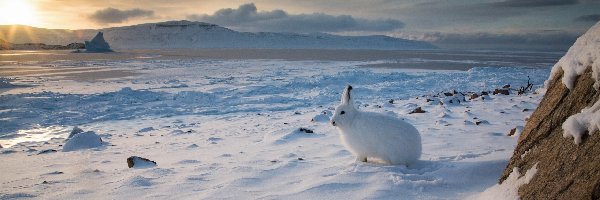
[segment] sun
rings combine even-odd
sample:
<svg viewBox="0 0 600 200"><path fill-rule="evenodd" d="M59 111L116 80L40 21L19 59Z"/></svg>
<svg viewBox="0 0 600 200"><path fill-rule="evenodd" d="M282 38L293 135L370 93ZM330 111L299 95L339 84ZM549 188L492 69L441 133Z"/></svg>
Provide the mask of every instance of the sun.
<svg viewBox="0 0 600 200"><path fill-rule="evenodd" d="M36 12L33 6L26 0L0 0L0 24L15 24L30 25L34 25L38 23Z"/></svg>

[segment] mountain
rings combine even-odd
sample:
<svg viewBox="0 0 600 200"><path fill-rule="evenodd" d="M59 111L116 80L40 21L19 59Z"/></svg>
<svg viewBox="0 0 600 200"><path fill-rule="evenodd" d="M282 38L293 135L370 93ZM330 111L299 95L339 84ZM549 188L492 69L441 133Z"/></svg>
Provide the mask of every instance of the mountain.
<svg viewBox="0 0 600 200"><path fill-rule="evenodd" d="M167 21L169 22L151 23L120 27L107 28L94 30L90 29L79 30L47 29L24 26L17 27L6 25L0 26L0 38L12 43L33 43L66 44L74 42L81 42L91 39L98 32L104 32L105 40L115 49L176 48L244 48L305 49L375 49L396 50L419 49L434 49L438 47L426 42L408 40L379 35L367 36L342 36L322 33L308 34L262 32L255 33L236 31L213 24L187 21Z"/></svg>

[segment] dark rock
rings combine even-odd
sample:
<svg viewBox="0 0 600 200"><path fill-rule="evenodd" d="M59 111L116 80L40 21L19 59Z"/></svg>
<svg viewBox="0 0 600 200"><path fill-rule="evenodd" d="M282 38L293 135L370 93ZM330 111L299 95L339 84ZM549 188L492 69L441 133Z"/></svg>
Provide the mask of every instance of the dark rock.
<svg viewBox="0 0 600 200"><path fill-rule="evenodd" d="M523 112L527 112L531 110L526 108L521 111Z"/></svg>
<svg viewBox="0 0 600 200"><path fill-rule="evenodd" d="M83 43L71 43L65 46L69 49L85 49L85 44Z"/></svg>
<svg viewBox="0 0 600 200"><path fill-rule="evenodd" d="M3 147L0 143L0 149L3 148Z"/></svg>
<svg viewBox="0 0 600 200"><path fill-rule="evenodd" d="M474 93L470 95L469 100L472 100L477 98L481 96L480 95L476 93Z"/></svg>
<svg viewBox="0 0 600 200"><path fill-rule="evenodd" d="M508 85L505 85L501 88L507 89L511 87L510 84L506 84Z"/></svg>
<svg viewBox="0 0 600 200"><path fill-rule="evenodd" d="M453 93L447 92L443 94L446 96L453 96Z"/></svg>
<svg viewBox="0 0 600 200"><path fill-rule="evenodd" d="M388 103L393 104L394 104L394 100L392 99L391 98L388 102Z"/></svg>
<svg viewBox="0 0 600 200"><path fill-rule="evenodd" d="M299 157L298 160L303 161L301 160L305 160L303 158Z"/></svg>
<svg viewBox="0 0 600 200"><path fill-rule="evenodd" d="M38 153L38 155L43 154L45 154L57 152L57 150L51 149L45 149L47 150L43 150Z"/></svg>
<svg viewBox="0 0 600 200"><path fill-rule="evenodd" d="M508 89L495 89L493 93L493 95L501 94L505 95L509 95L510 93Z"/></svg>
<svg viewBox="0 0 600 200"><path fill-rule="evenodd" d="M483 91L482 90L481 95L489 95L489 92L485 91Z"/></svg>
<svg viewBox="0 0 600 200"><path fill-rule="evenodd" d="M310 129L306 128L301 128L303 127L299 128L299 131L307 133L314 133L314 131Z"/></svg>
<svg viewBox="0 0 600 200"><path fill-rule="evenodd" d="M515 127L514 129L513 127L507 135L508 136L513 136L516 132L517 128Z"/></svg>
<svg viewBox="0 0 600 200"><path fill-rule="evenodd" d="M413 111L412 111L407 114L420 113L425 113L427 112L421 109L423 108L420 107L415 108Z"/></svg>
<svg viewBox="0 0 600 200"><path fill-rule="evenodd" d="M154 161L144 158L136 156L132 156L128 158L127 159L127 163L129 168L138 167L143 167L141 168L156 166L157 163Z"/></svg>
<svg viewBox="0 0 600 200"><path fill-rule="evenodd" d="M537 163L537 172L530 182L520 187L518 192L521 199L598 199L600 192L600 138L600 132L596 131L586 136L579 145L575 145L572 138L564 138L562 125L568 117L581 112L583 108L589 107L599 100L600 93L593 88L595 81L592 77L592 71L590 67L586 72L577 78L572 89L568 89L561 81L563 74L562 70L549 80L546 93L538 107L531 115L520 135L518 143L500 180L501 183L506 179L515 167L525 170L530 169ZM527 156L520 156L527 152Z"/></svg>

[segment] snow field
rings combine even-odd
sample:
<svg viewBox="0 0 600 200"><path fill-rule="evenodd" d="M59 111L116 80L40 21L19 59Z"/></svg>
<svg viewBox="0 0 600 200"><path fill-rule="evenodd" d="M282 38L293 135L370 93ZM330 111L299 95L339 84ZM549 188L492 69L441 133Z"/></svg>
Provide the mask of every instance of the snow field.
<svg viewBox="0 0 600 200"><path fill-rule="evenodd" d="M38 87L16 88L0 96L0 119L3 124L0 133L5 134L0 142L7 149L2 149L0 168L10 172L0 178L2 198L25 196L48 199L148 198L153 199L341 199L463 199L478 193L495 184L514 148L518 136L505 136L511 128L524 125L524 120L536 107L542 95L491 95L457 103L439 105L446 99L436 94L453 90L461 92L491 90L510 84L516 87L526 84L528 74L535 85L540 87L549 73L550 68L477 68L467 71L408 71L356 67L363 62L258 60L165 60L161 61L81 62L63 61L54 64L60 66L91 65L114 69L136 70L141 75L97 81L72 81L48 76L37 82ZM413 167L383 165L375 162L359 163L340 143L338 132L326 119L338 103L341 90L348 84L353 84L355 104L362 110L384 113L402 118L415 126L422 135L423 153L420 161ZM60 150L73 126L98 134L104 143L101 147L65 152ZM139 169L127 167L126 159L131 156L140 156L157 162L157 166ZM13 144L16 139L26 140L24 131L34 135L51 135L54 139ZM426 113L407 114L416 107L421 107ZM60 151L37 154L46 149L54 149ZM25 76L20 81L40 78ZM313 130L309 134L299 128Z"/></svg>

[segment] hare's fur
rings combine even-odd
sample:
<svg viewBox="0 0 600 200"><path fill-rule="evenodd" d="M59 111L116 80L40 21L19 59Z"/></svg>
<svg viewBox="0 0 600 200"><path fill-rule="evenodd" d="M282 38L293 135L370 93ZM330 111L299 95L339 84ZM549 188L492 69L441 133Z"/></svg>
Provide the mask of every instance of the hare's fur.
<svg viewBox="0 0 600 200"><path fill-rule="evenodd" d="M357 161L366 161L367 157L378 158L390 164L400 164L409 165L417 161L420 157L422 151L420 134L416 128L410 124L400 119L379 113L358 111L354 106L350 94L352 87L348 85L342 95L342 102L336 109L331 121L332 125L336 126L340 132L341 141L346 147L350 151L357 156Z"/></svg>

